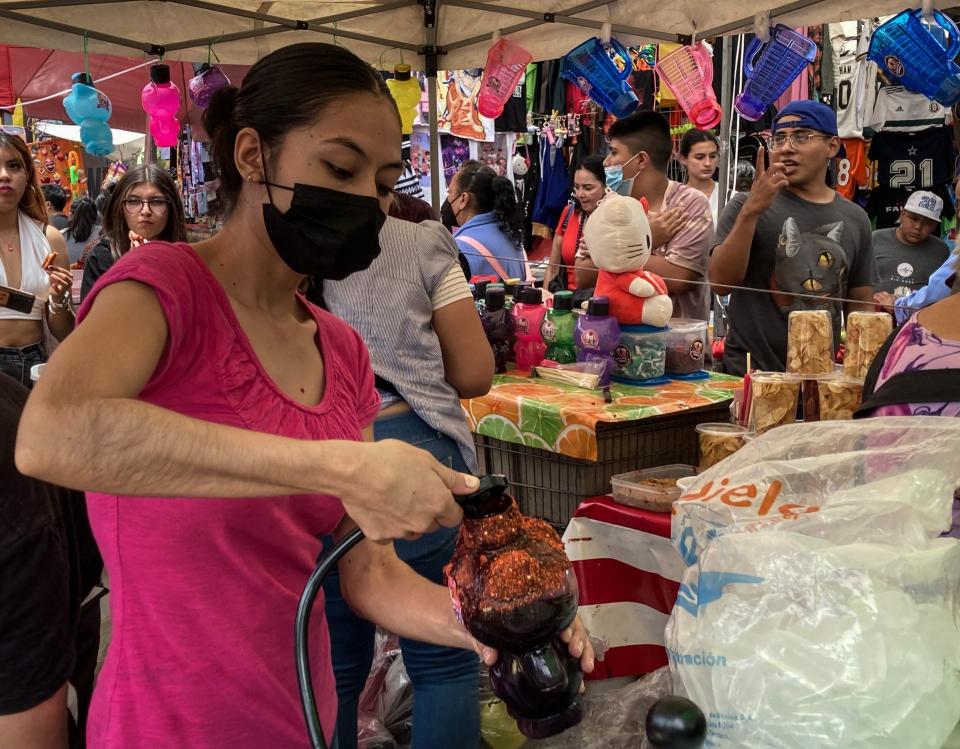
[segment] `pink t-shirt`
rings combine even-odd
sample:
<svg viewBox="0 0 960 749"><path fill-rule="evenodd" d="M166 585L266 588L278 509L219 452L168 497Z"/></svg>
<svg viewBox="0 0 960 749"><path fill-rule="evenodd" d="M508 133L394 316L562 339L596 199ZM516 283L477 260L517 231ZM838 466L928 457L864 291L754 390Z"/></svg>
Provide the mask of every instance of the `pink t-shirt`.
<svg viewBox="0 0 960 749"><path fill-rule="evenodd" d="M293 635L297 601L320 550L319 537L332 531L344 516L342 503L334 497L314 495L242 499L194 498L147 498L87 493L90 521L109 575L114 634L93 696L87 738L92 749L133 749L137 747L191 749L304 747L308 742L297 689ZM343 322L304 301L316 321L325 368L325 393L317 407L302 406L279 390L261 367L219 283L188 244L150 243L124 256L95 285L77 316L81 321L105 285L131 279L152 287L164 311L169 331L166 348L139 400L206 421L294 438L361 440L363 427L373 422L379 405L367 352L358 334ZM336 713L336 697L322 591L313 610L311 648L316 695L327 738L331 737Z"/></svg>

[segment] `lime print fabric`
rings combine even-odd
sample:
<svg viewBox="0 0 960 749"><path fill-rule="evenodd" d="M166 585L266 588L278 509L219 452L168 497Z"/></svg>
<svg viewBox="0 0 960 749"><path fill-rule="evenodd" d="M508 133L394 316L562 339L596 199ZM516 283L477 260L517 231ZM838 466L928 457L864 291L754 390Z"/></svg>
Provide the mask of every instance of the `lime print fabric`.
<svg viewBox="0 0 960 749"><path fill-rule="evenodd" d="M613 383L610 389L613 403L605 403L603 393L535 379L519 374L497 375L489 393L483 397L462 401L463 409L473 432L505 441L542 449L579 459L597 461L596 425L602 422L634 421L720 403L731 399L734 389L742 385L741 378L711 372L710 378L696 381L674 381L658 386L642 387Z"/></svg>

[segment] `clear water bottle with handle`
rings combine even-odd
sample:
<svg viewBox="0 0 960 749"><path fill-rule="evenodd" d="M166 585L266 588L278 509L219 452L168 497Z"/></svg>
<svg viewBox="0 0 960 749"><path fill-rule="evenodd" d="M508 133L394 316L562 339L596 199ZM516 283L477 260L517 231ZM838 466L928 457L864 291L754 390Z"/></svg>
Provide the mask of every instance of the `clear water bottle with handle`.
<svg viewBox="0 0 960 749"><path fill-rule="evenodd" d="M680 105L696 128L709 129L717 126L721 120L722 111L713 89L713 72L712 55L702 43L691 46L683 46L659 60L654 69L661 80L672 92Z"/></svg>
<svg viewBox="0 0 960 749"><path fill-rule="evenodd" d="M632 70L630 53L614 38L606 45L596 36L569 51L563 59L561 71L562 76L576 85L594 101L619 118L624 118L638 109L639 101L628 83Z"/></svg>
<svg viewBox="0 0 960 749"><path fill-rule="evenodd" d="M770 41L764 42L759 39L752 40L744 53L744 72L747 78L746 85L735 101L735 108L745 119L756 121L762 118L767 110L784 92L806 67L814 61L817 47L813 41L782 24L770 29Z"/></svg>
<svg viewBox="0 0 960 749"><path fill-rule="evenodd" d="M922 10L904 10L877 28L871 38L868 55L895 83L947 106L951 106L960 100L960 68L953 61L960 52L960 32L954 22L940 11L934 11L930 18L924 18Z"/></svg>

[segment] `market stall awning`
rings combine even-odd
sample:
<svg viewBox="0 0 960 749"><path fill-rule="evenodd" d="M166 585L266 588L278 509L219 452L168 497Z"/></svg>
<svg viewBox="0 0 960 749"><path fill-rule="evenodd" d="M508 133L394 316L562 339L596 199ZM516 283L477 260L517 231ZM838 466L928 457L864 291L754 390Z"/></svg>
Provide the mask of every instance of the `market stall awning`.
<svg viewBox="0 0 960 749"><path fill-rule="evenodd" d="M14 46L0 47L0 108L12 107L18 98L26 103L25 112L30 117L49 120L64 120L66 115L61 101L69 92L71 75L85 69L82 53ZM98 88L110 98L113 108L110 124L112 128L140 132L144 131L146 118L140 102L140 92L149 78L145 67L155 62L153 58L91 54L89 58L89 68ZM186 82L194 75L191 63L173 63L171 67L172 79L184 91ZM201 113L188 98L184 97L185 105L179 116L194 125L198 124ZM230 80L239 85L248 67L227 65L225 70Z"/></svg>
<svg viewBox="0 0 960 749"><path fill-rule="evenodd" d="M613 34L625 41L677 41L749 30L755 14L770 10L772 19L795 26L866 18L901 10L905 0L800 0L771 7L770 0L589 0L580 3L573 0L367 0L353 3L336 0L223 0L214 3L201 0L0 0L0 42L73 51L83 50L85 32L90 51L120 55L141 54L196 61L205 59L211 43L224 63L249 64L277 48L296 42L323 40L342 44L370 62L394 62L402 54L405 60L422 70L436 55L439 68L482 67L493 35L498 30L529 50L537 60L557 58L588 37L597 33L601 24L611 23Z"/></svg>

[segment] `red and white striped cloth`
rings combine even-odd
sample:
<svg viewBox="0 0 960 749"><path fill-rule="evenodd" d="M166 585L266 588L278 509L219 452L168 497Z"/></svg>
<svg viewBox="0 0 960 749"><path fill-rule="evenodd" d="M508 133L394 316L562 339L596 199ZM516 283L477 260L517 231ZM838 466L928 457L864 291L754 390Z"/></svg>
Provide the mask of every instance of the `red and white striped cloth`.
<svg viewBox="0 0 960 749"><path fill-rule="evenodd" d="M590 633L606 642L608 650L589 679L598 679L645 674L667 665L667 657L664 645L664 630L676 598L683 569L682 559L670 541L671 515L651 512L618 504L608 495L585 500L578 508L563 536L566 552L577 576L580 594L579 614Z"/></svg>

